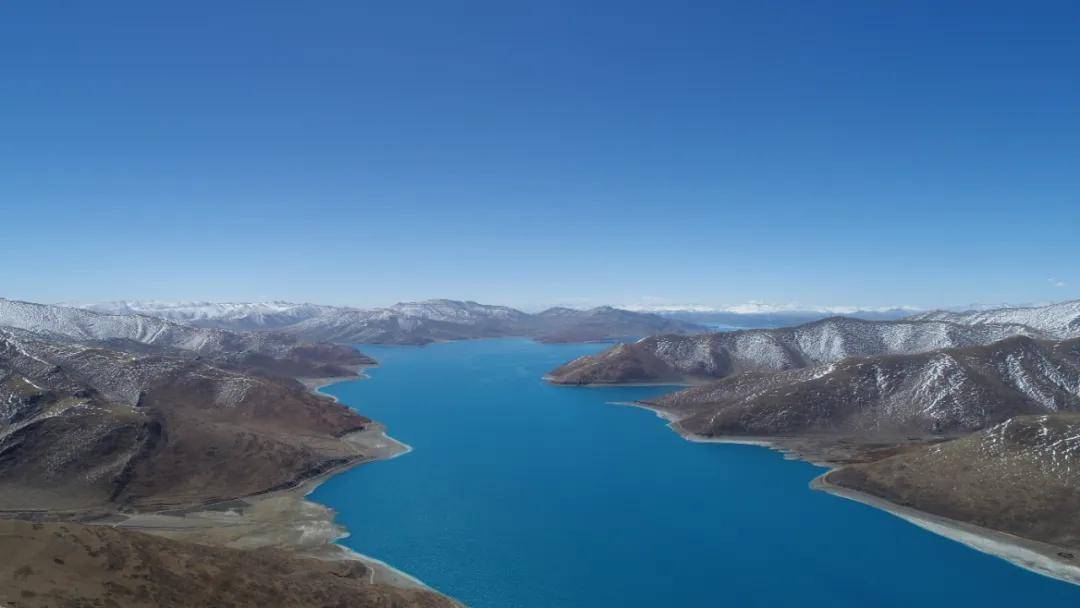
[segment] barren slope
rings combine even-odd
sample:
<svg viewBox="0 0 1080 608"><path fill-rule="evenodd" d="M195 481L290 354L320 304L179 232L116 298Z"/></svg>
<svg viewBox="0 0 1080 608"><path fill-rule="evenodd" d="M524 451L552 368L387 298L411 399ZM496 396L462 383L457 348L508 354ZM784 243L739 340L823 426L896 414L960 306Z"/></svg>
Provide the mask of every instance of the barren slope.
<svg viewBox="0 0 1080 608"><path fill-rule="evenodd" d="M1080 410L1080 340L1051 342L1016 336L987 346L940 350L919 354L847 359L834 364L771 374L742 374L651 400L649 404L678 418L681 430L703 436L842 436L871 443L907 437L954 436L980 430L1018 415Z"/></svg>
<svg viewBox="0 0 1080 608"><path fill-rule="evenodd" d="M109 606L129 608L206 607L264 608L269 606L367 608L450 608L458 604L425 589L403 589L372 582L369 569L357 561L328 561L300 557L277 550L244 551L180 542L130 531L121 531L105 526L88 526L71 523L34 523L0 519L0 604L8 608L50 608L88 606Z"/></svg>
<svg viewBox="0 0 1080 608"><path fill-rule="evenodd" d="M643 382L678 382L717 379L745 372L774 372L836 362L846 358L896 354L909 354L944 348L987 344L1014 335L1040 335L1036 331L1021 325L995 325L969 326L937 321L873 321L837 317L791 328L741 331L684 336L653 336L631 344L621 344L596 355L580 357L552 371L548 376L552 382L564 384L609 384Z"/></svg>

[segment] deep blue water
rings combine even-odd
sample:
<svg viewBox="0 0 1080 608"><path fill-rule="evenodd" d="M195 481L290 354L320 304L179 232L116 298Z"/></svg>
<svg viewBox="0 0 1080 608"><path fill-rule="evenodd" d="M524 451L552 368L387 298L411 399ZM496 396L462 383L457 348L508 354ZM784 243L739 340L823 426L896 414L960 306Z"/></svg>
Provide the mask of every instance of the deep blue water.
<svg viewBox="0 0 1080 608"><path fill-rule="evenodd" d="M823 470L759 447L686 442L646 410L607 404L641 398L667 390L659 387L575 388L549 386L540 380L543 373L570 358L601 349L601 345L544 345L522 340L491 340L408 347L363 347L382 364L369 372L372 379L338 384L325 390L366 415L388 424L390 434L415 450L394 460L362 466L328 480L311 498L335 508L352 534L343 544L396 566L474 608L750 606L825 606L829 607L1079 605L1080 588L1036 575L926 532L878 510L809 489L807 483Z"/></svg>

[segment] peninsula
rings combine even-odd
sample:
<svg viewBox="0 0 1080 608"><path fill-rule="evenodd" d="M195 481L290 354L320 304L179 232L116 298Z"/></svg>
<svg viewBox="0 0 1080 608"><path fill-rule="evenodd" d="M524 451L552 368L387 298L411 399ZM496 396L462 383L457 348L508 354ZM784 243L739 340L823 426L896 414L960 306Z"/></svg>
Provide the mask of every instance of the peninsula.
<svg viewBox="0 0 1080 608"><path fill-rule="evenodd" d="M302 498L322 478L346 467L398 454L402 447L384 435L379 425L324 396L317 395L296 378L348 378L375 361L348 347L307 342L285 335L195 328L145 316L107 315L77 309L0 300L0 549L10 557L0 569L0 605L53 606L89 601L128 606L171 606L182 596L185 604L260 606L270 600L301 605L448 607L457 604L372 560L365 560L331 544L342 532L332 523L332 512Z"/></svg>
<svg viewBox="0 0 1080 608"><path fill-rule="evenodd" d="M863 321L835 318L786 329L741 331L685 337L657 336L570 362L549 373L552 383L573 384L668 381L692 382L697 386L639 403L669 420L673 429L691 440L762 443L836 468L815 482L815 487L889 510L918 524L1042 573L1080 583L1080 528L1074 515L1080 500L1080 438L1080 300L1041 307L1000 309L966 313L926 313L898 321Z"/></svg>

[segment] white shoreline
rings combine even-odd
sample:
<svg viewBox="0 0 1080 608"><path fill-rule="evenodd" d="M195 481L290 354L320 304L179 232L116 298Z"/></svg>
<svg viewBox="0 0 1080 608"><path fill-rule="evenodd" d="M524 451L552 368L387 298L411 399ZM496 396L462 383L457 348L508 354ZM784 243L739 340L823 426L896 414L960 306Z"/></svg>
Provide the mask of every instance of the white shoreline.
<svg viewBox="0 0 1080 608"><path fill-rule="evenodd" d="M670 412L641 402L633 402L613 401L607 403L613 405L634 407L652 412L659 418L667 422L666 426L685 440L694 443L708 443L742 445L762 447L781 453L785 459L794 460L802 460L816 466L833 469L833 465L815 461L801 456L794 450L786 446L782 439L750 436L742 437L709 437L687 432L678 425L681 418Z"/></svg>
<svg viewBox="0 0 1080 608"><path fill-rule="evenodd" d="M693 387L702 385L707 383L707 381L692 381L688 380L659 382L628 382L606 383L564 383L556 381L552 375L544 375L540 379L554 386L564 387L597 388L641 387Z"/></svg>
<svg viewBox="0 0 1080 608"><path fill-rule="evenodd" d="M341 534L327 544L335 550L345 559L360 561L371 569L371 583L379 582L403 588L417 588L437 593L464 607L461 602L428 585L418 578L390 565L382 560L347 547L339 542L351 536L351 532L344 526L336 522L337 511L327 505L306 499L324 481L351 468L351 466L317 480L307 488L303 495L307 501L325 508L331 513L330 524L341 530ZM305 382L314 393L328 397L340 403L337 397L325 393L321 390L326 387L349 381L371 379L363 370L376 365L367 365L358 371L358 378L319 379ZM355 466L391 460L413 451L413 447L390 436L385 432L385 427L380 424L380 436L401 448L387 455L359 462Z"/></svg>
<svg viewBox="0 0 1080 608"><path fill-rule="evenodd" d="M384 561L358 552L334 541L333 545L341 554L341 559L359 561L369 568L371 572L369 583L374 584L381 583L400 588L411 588L420 589L437 593L464 607L460 602L433 588L414 576L392 566ZM347 532L341 539L348 537Z"/></svg>
<svg viewBox="0 0 1080 608"><path fill-rule="evenodd" d="M1068 564L1055 556L1062 548L968 523L939 516L896 504L877 496L831 484L826 479L827 473L811 481L811 488L881 510L926 530L985 554L991 555L1031 572L1080 586L1080 565Z"/></svg>
<svg viewBox="0 0 1080 608"><path fill-rule="evenodd" d="M658 417L668 422L667 426L688 441L698 443L720 443L758 446L781 452L787 459L800 459L829 470L811 481L810 485L812 489L864 504L900 518L916 526L985 554L991 555L1023 569L1068 583L1080 585L1080 564L1065 563L1057 554L1067 549L960 521L950 519L896 504L876 496L831 484L825 478L838 467L832 464L812 461L802 457L794 450L785 446L782 439L755 437L707 437L686 432L678 426L678 417L671 413L641 402L608 402L613 405L631 406L651 411Z"/></svg>

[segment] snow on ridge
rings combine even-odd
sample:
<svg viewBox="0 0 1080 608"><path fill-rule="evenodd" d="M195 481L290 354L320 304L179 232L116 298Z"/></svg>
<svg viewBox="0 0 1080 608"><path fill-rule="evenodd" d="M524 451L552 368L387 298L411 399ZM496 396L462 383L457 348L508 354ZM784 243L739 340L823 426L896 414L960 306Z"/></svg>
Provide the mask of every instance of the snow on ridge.
<svg viewBox="0 0 1080 608"><path fill-rule="evenodd" d="M297 319L317 315L334 308L320 305L294 303L281 301L253 302L244 303L236 302L174 302L150 300L146 301L119 301L90 303L72 302L71 306L107 314L139 314L157 317L184 323L204 321L253 319L258 326L258 320L278 317Z"/></svg>
<svg viewBox="0 0 1080 608"><path fill-rule="evenodd" d="M214 392L212 403L220 407L234 407L242 402L251 390L264 381L255 376L206 365L194 365L184 359L133 356L122 352L97 348L76 342L53 342L26 331L0 328L0 362L22 376L25 381L42 390L33 378L54 386L68 378L92 387L113 403L136 407L146 389L162 379L181 374L188 374L187 379L209 380ZM63 369L61 376L55 376L58 369Z"/></svg>
<svg viewBox="0 0 1080 608"><path fill-rule="evenodd" d="M848 358L915 354L942 349L984 345L1015 336L1044 337L1038 332L1023 325L993 325L967 326L944 321L869 321L838 317L789 328L746 330L685 336L656 336L637 342L633 348L646 351L678 372L685 374L719 377L744 371L767 371L771 372L837 362Z"/></svg>
<svg viewBox="0 0 1080 608"><path fill-rule="evenodd" d="M378 310L401 314L430 320L456 322L471 322L478 319L489 318L503 319L524 316L522 312L509 307L481 304L471 301L459 301L440 299L415 302L401 302L387 308Z"/></svg>
<svg viewBox="0 0 1080 608"><path fill-rule="evenodd" d="M622 309L639 312L670 313L726 313L748 315L785 314L803 314L852 315L860 313L873 313L906 312L913 314L923 310L922 308L906 305L886 306L824 305L806 305L795 302L783 303L772 303L753 300L745 303L733 305L671 304L633 304L619 305Z"/></svg>
<svg viewBox="0 0 1080 608"><path fill-rule="evenodd" d="M932 311L915 315L909 318L915 320L928 320L945 321L967 325L1016 324L1025 325L1048 334L1052 337L1060 339L1080 337L1080 300L1072 300L1042 306L1020 307L1009 307L981 310L973 310L961 312L945 311Z"/></svg>
<svg viewBox="0 0 1080 608"><path fill-rule="evenodd" d="M151 316L135 314L110 314L75 308L29 303L0 298L0 325L40 334L58 336L81 341L97 341L118 339L197 352L210 355L246 350L275 355L283 354L294 345L292 339L264 334L250 334L190 326Z"/></svg>
<svg viewBox="0 0 1080 608"><path fill-rule="evenodd" d="M143 314L181 322L224 320L233 320L249 317L277 315L293 315L297 322L315 317L349 315L355 318L383 319L397 315L421 318L431 320L460 321L483 317L506 318L523 315L520 311L509 307L486 305L470 301L437 299L412 302L402 302L386 307L363 308L277 301L253 302L219 302L146 300L101 302L71 302L70 306L107 314Z"/></svg>
<svg viewBox="0 0 1080 608"><path fill-rule="evenodd" d="M603 306L586 310L552 309L533 315L511 307L445 299L433 299L413 302L401 302L388 307L366 309L281 302L257 303L205 303L119 302L82 305L85 309L123 314L140 313L191 326L245 332L274 332L308 340L359 343L369 342L418 343L434 340L554 333L564 330L567 324L592 324L591 329L610 327L612 333L634 328L636 334L654 331L677 331L685 322L656 318L654 323L634 324L643 320L630 312Z"/></svg>
<svg viewBox="0 0 1080 608"><path fill-rule="evenodd" d="M909 311L913 313L922 309L916 307L903 305L895 306L855 306L847 305L835 306L803 305L795 302L783 304L777 304L752 301L744 304L718 308L717 312L728 312L740 314L806 313L810 313L842 315L848 315L869 312L879 313L897 311Z"/></svg>
<svg viewBox="0 0 1080 608"><path fill-rule="evenodd" d="M789 420L805 431L829 429L872 434L921 433L950 434L976 431L1015 416L1080 411L1080 354L1071 348L1062 349L1051 343L1028 340L1009 340L987 347L939 350L905 356L845 359L841 362L762 374L736 374L659 399L661 405L691 414L711 412L704 430L719 424L721 433L736 428L748 432L785 433L794 432L785 425Z"/></svg>

